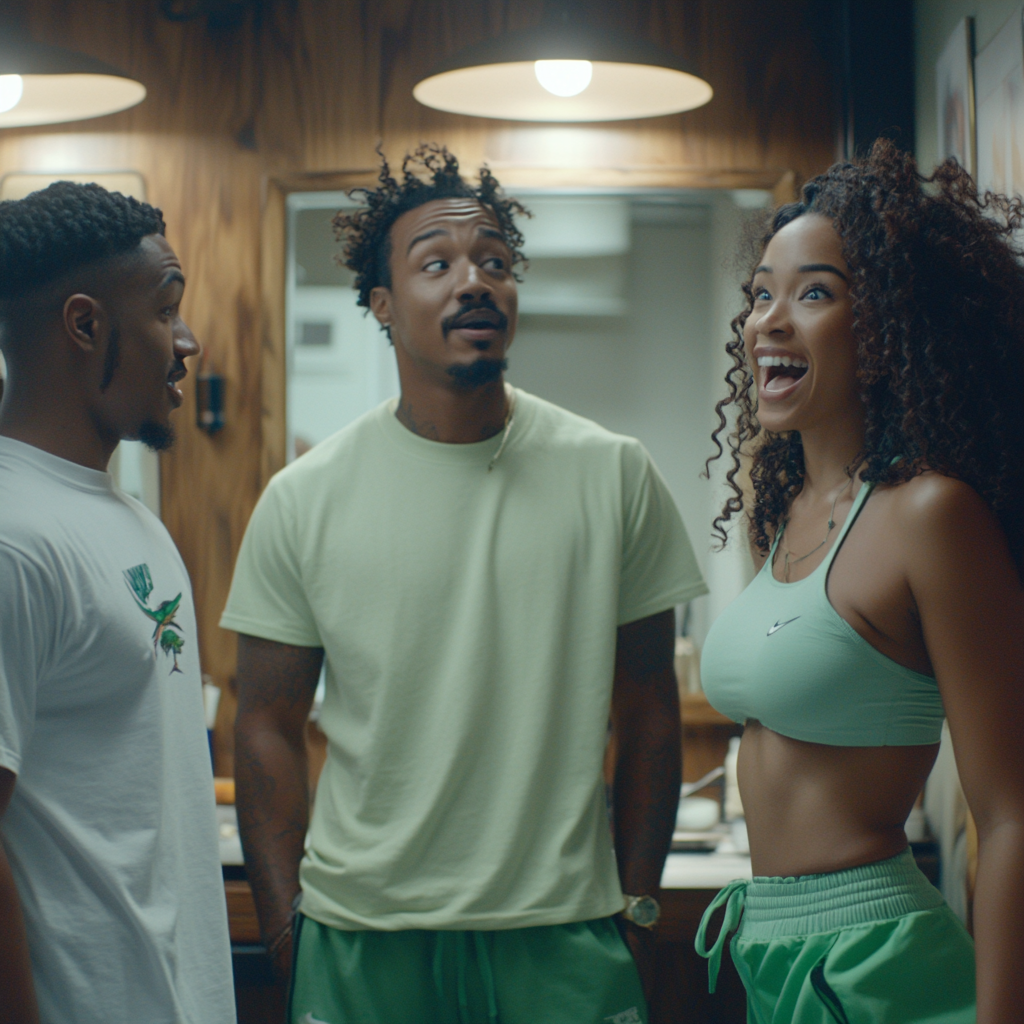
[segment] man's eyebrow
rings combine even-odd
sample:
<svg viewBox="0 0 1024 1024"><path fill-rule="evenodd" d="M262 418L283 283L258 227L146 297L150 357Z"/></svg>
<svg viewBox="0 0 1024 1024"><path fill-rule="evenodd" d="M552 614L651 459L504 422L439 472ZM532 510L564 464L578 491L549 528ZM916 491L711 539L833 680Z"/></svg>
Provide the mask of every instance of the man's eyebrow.
<svg viewBox="0 0 1024 1024"><path fill-rule="evenodd" d="M448 233L444 228L437 228L421 234L413 238L410 242L407 250L407 254L411 251L414 246L420 242L439 235L447 235Z"/></svg>
<svg viewBox="0 0 1024 1024"><path fill-rule="evenodd" d="M503 233L497 229L481 225L480 232L484 236L497 239L507 243L507 239Z"/></svg>
<svg viewBox="0 0 1024 1024"><path fill-rule="evenodd" d="M824 263L814 263L812 264L803 265L798 268L799 273L820 272L827 272L832 273L840 277L843 281L848 283L848 279L846 275L836 267L830 264Z"/></svg>
<svg viewBox="0 0 1024 1024"><path fill-rule="evenodd" d="M173 282L178 282L184 286L186 282L183 273L177 269L172 269L166 274L159 287L161 289L165 288Z"/></svg>

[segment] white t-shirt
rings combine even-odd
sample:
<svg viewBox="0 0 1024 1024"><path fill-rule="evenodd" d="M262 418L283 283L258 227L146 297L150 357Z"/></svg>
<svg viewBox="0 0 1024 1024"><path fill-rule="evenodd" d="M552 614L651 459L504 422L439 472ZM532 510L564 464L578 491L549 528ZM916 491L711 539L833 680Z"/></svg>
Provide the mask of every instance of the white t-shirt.
<svg viewBox="0 0 1024 1024"><path fill-rule="evenodd" d="M301 867L303 914L340 929L508 929L608 917L623 907L606 809L602 772L618 625L659 613L707 591L681 520L663 481L642 445L518 390L514 420L504 451L488 471L502 436L472 444L441 444L413 435L396 420L392 400L322 443L274 477L255 510L242 546L222 626L282 643L326 649L326 695L319 723L330 741L317 793L309 846Z"/></svg>
<svg viewBox="0 0 1024 1024"><path fill-rule="evenodd" d="M232 1024L235 1014L225 899L219 861L211 767L204 725L194 612L188 573L163 525L145 507L116 488L108 476L0 436L0 765L18 775L13 798L0 826L26 920L35 984L44 1024Z"/></svg>

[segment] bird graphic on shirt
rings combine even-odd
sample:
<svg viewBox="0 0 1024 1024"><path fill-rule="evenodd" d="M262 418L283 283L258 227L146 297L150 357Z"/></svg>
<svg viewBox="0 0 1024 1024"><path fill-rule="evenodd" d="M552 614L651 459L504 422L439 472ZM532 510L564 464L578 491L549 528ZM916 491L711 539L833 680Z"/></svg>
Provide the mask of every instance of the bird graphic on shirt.
<svg viewBox="0 0 1024 1024"><path fill-rule="evenodd" d="M177 660L178 656L181 652L184 645L184 641L182 637L171 628L165 628L160 637L160 646L165 654L171 654L173 658L173 665L171 673L182 673Z"/></svg>
<svg viewBox="0 0 1024 1024"><path fill-rule="evenodd" d="M123 571L123 576L139 608L155 625L152 638L155 656L158 648L166 655L171 655L173 659L171 674L183 672L178 665L178 656L184 647L184 640L176 630L182 630L180 624L174 618L180 606L183 594L179 593L175 598L164 601L155 609L149 608L149 597L154 588L149 566L144 563Z"/></svg>

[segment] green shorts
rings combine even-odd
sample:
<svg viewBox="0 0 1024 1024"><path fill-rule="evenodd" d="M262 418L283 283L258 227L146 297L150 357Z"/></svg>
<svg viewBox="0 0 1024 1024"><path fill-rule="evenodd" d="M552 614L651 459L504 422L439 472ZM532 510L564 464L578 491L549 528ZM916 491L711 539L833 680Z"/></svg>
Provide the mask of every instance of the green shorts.
<svg viewBox="0 0 1024 1024"><path fill-rule="evenodd" d="M727 933L739 926L729 948L748 995L748 1024L969 1024L976 1022L974 944L966 930L918 869L909 850L887 860L839 872L795 878L756 878L732 883L718 894L703 917L696 941L697 952L709 959L709 988L713 993ZM725 904L725 921L712 949L706 949L706 930L713 910Z"/></svg>
<svg viewBox="0 0 1024 1024"><path fill-rule="evenodd" d="M647 1013L637 970L612 918L551 926L499 931L341 931L299 914L288 1020L293 1024L586 1024L647 1024Z"/></svg>

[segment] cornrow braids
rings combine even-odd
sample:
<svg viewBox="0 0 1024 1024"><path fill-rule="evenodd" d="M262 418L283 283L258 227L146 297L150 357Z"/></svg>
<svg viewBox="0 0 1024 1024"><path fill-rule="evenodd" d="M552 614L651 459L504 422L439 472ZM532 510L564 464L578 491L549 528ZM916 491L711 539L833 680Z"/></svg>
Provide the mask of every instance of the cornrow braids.
<svg viewBox="0 0 1024 1024"><path fill-rule="evenodd" d="M813 213L828 217L837 231L851 274L853 329L858 348L858 384L865 411L865 444L858 460L864 481L898 485L929 469L962 480L978 492L1000 521L1019 571L1024 578L1024 406L1017 391L1024 374L1024 255L1018 234L1024 226L1024 201L991 193L980 194L970 175L950 158L929 177L921 176L912 157L880 139L862 164L840 163L804 185L802 200L778 208L751 254L754 267L774 234L799 217ZM757 420L755 382L744 353L743 328L754 306L750 277L743 286L747 307L731 322L733 336L725 348L734 361L725 379L729 394L715 407L720 421L711 438L719 450L708 462L725 454L719 436L728 429L726 409L735 405L738 414L727 439L732 464L726 476L733 492L713 526L724 543L724 525L744 507L744 495L736 481L742 453L752 453L753 507L747 511L752 541L764 553L804 480L804 461L800 434L763 431Z"/></svg>
<svg viewBox="0 0 1024 1024"><path fill-rule="evenodd" d="M458 159L444 147L436 144L422 144L402 160L400 183L392 174L388 162L378 146L381 163L378 188L357 188L348 192L349 197L363 201L366 205L353 212L340 211L332 220L336 238L345 243L339 262L356 272L357 305L369 308L370 291L379 286L390 287L391 229L397 219L405 213L434 200L460 198L474 199L493 213L503 236L512 252L512 266L526 262L521 249L524 239L514 220L515 215L530 216L524 205L505 195L498 181L486 166L480 168L478 186L471 185L460 175Z"/></svg>
<svg viewBox="0 0 1024 1024"><path fill-rule="evenodd" d="M165 226L160 210L127 196L107 190L98 185L60 181L23 199L0 202L0 300L17 299L81 266L131 252L147 234L164 234Z"/></svg>

